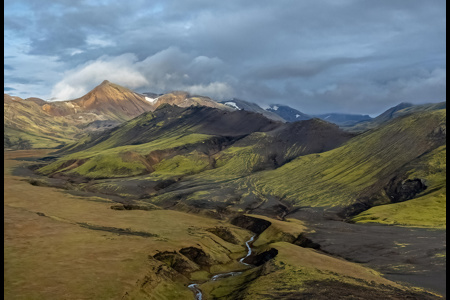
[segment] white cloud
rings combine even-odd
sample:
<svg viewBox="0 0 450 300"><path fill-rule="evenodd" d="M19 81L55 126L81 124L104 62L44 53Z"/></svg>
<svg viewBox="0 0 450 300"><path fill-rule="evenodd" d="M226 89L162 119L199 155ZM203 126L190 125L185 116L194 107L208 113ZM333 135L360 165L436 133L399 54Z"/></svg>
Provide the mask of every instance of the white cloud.
<svg viewBox="0 0 450 300"><path fill-rule="evenodd" d="M137 70L136 63L137 59L135 55L131 54L124 54L116 57L103 56L95 61L91 61L65 73L64 78L53 87L51 97L60 100L74 99L83 95L106 79L110 81L133 89L147 84L145 77Z"/></svg>
<svg viewBox="0 0 450 300"><path fill-rule="evenodd" d="M90 61L64 73L64 77L52 89L51 97L60 100L74 99L82 96L105 79L131 89L140 89L158 93L176 90L183 90L193 93L221 99L231 96L233 91L230 85L223 80L224 76L221 71L223 63L220 59L203 56L198 56L182 52L179 48L170 47L141 61L133 54L129 53L114 57L108 56L103 56L94 61Z"/></svg>
<svg viewBox="0 0 450 300"><path fill-rule="evenodd" d="M207 85L195 85L186 87L186 89L189 93L193 94L209 96L213 98L222 100L223 99L228 98L233 96L233 88L226 83L222 82L213 82Z"/></svg>

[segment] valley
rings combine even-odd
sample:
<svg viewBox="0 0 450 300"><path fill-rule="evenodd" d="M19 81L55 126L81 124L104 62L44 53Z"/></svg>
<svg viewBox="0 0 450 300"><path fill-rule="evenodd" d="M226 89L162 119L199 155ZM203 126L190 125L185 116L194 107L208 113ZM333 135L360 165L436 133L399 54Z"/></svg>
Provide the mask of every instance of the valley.
<svg viewBox="0 0 450 300"><path fill-rule="evenodd" d="M446 112L442 104L417 106L401 105L377 117L348 127L355 116L332 115L343 122L340 126L315 117L291 123L281 119L262 114L241 107L255 107L233 98L238 109L216 102L210 98L181 92L174 92L150 98L105 81L80 99L45 104L35 99L13 99L5 94L5 134L4 172L5 200L5 295L9 299L196 299L249 299L345 299L351 295L357 299L437 299L445 297L446 225ZM72 131L55 130L65 120ZM32 135L25 150L17 146Z"/></svg>

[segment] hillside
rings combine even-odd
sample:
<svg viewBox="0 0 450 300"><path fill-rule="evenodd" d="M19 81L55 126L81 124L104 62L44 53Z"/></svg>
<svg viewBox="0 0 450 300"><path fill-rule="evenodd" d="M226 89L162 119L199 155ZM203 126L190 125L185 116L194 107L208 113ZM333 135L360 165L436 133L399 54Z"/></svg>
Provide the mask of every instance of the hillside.
<svg viewBox="0 0 450 300"><path fill-rule="evenodd" d="M77 173L84 176L107 177L128 176L150 172L161 159L184 155L193 155L206 162L199 165L205 167L210 164L210 152L216 152L249 134L256 131L268 131L283 125L257 114L244 111L227 111L201 106L192 106L185 108L164 104L154 111L146 113L118 127L98 135L92 135L77 143L61 149L60 153L73 153L42 169L45 174L64 171L64 172ZM75 167L66 168L68 162L75 160L79 162ZM102 174L100 163L106 168ZM156 151L168 150L162 154ZM61 170L62 165L67 169Z"/></svg>
<svg viewBox="0 0 450 300"><path fill-rule="evenodd" d="M4 94L4 148L19 148L19 149L56 147L62 144L70 143L74 137L82 131L69 120L62 117L53 117L40 108L45 101L40 99L23 99Z"/></svg>
<svg viewBox="0 0 450 300"><path fill-rule="evenodd" d="M445 120L446 114L445 110L412 114L397 118L385 125L354 138L343 146L321 154L317 154L300 157L276 170L264 172L248 179L260 193L275 195L296 206L333 207L352 207L347 213L355 213L376 204L389 203L390 199L384 189L390 184L402 184L400 179L394 182L395 178L405 179L406 174L409 169L405 169L405 164L411 164L422 156L445 144L446 130ZM429 175L422 174L421 179L425 180Z"/></svg>
<svg viewBox="0 0 450 300"><path fill-rule="evenodd" d="M401 103L387 110L378 116L370 120L365 121L354 124L342 125L342 127L346 130L354 132L362 132L371 129L375 128L393 119L406 115L417 112L431 111L438 110L446 108L446 102L441 102L439 103L432 103L419 105L415 105L408 103Z"/></svg>

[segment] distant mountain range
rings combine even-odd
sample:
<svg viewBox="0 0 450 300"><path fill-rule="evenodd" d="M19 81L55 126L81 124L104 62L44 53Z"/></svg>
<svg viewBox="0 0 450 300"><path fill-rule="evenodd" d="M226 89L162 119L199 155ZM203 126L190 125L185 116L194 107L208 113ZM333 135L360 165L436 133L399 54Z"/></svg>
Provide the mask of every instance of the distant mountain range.
<svg viewBox="0 0 450 300"><path fill-rule="evenodd" d="M286 121L283 117L278 115L278 114L265 110L258 105L254 103L234 98L233 99L225 101L221 101L220 103L221 103L235 109L242 110L244 110L261 114L270 119L277 121L285 122Z"/></svg>
<svg viewBox="0 0 450 300"><path fill-rule="evenodd" d="M145 112L152 111L165 104L174 105L181 107L200 106L215 108L225 111L242 110L260 114L269 119L281 122L294 122L316 118L339 125L345 130L353 132L359 132L374 128L396 117L417 111L425 111L445 108L445 102L436 104L415 105L404 103L390 109L373 119L367 115L337 114L308 115L286 105L274 104L265 109L254 103L234 98L230 100L218 102L208 97L190 94L182 91L176 91L164 94L146 93L137 93L106 80L85 95L73 100L48 102L38 98L23 99L5 94L4 99L4 127L5 141L4 146L8 148L47 147L55 147L64 145L82 136L85 132L106 130L140 115Z"/></svg>
<svg viewBox="0 0 450 300"><path fill-rule="evenodd" d="M307 120L313 118L313 117L303 113L297 110L285 105L277 104L272 104L267 110L274 113L279 115L280 116L285 120L288 122L294 122L303 120Z"/></svg>
<svg viewBox="0 0 450 300"><path fill-rule="evenodd" d="M199 105L182 107L165 102L152 111L146 112L113 128L88 134L54 152L59 159L39 169L38 173L60 180L68 180L72 182L85 182L95 180L83 188L91 192L113 194L132 199L146 199L156 206L214 210L223 207L275 216L289 212L299 206L307 206L331 208L343 218L351 217L376 205L392 203L417 197L428 185L431 199L443 191L440 163L434 162L445 150L445 110L440 105L420 107L404 105L383 114L384 121L377 127L363 134L351 133L340 128L336 125L316 118L294 122L284 122L268 119L262 114L242 109L220 109ZM183 93L176 101L185 101L190 98ZM414 111L408 114L399 112L414 107ZM110 178L106 186L99 179ZM421 157L428 152L427 158ZM233 202L229 199L240 199Z"/></svg>

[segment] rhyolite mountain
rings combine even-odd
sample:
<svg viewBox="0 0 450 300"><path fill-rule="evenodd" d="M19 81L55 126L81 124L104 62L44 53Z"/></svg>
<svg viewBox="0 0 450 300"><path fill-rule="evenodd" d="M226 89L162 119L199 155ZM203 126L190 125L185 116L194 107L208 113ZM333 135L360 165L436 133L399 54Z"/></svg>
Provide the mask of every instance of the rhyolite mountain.
<svg viewBox="0 0 450 300"><path fill-rule="evenodd" d="M12 149L45 148L53 148L73 141L74 137L81 133L81 131L70 118L56 117L50 115L41 108L47 102L41 99L35 98L23 99L4 94L4 147ZM77 119L76 124L82 124Z"/></svg>
<svg viewBox="0 0 450 300"><path fill-rule="evenodd" d="M47 101L37 98L22 99L18 97L12 97L8 94L4 94L4 120L5 148L17 148L17 141L26 141L27 148L36 148L57 147L69 143L82 136L85 132L102 130L110 128L150 110L154 110L154 105L145 100L145 96L135 93L128 89L105 80L101 84L85 95L77 99L64 101Z"/></svg>
<svg viewBox="0 0 450 300"><path fill-rule="evenodd" d="M153 99L153 110L161 105L166 104L175 105L180 107L199 106L203 106L217 108L230 111L231 109L223 104L219 103L208 97L196 95L192 95L187 92L181 91L174 91L162 95L157 97Z"/></svg>
<svg viewBox="0 0 450 300"><path fill-rule="evenodd" d="M138 116L147 111L153 111L162 104L171 104L183 107L187 107L193 105L214 107L226 110L231 110L230 108L214 101L208 97L198 96L192 96L185 92L172 92L164 95L160 95L152 93L140 94L106 80L82 97L73 100L59 101L47 101L37 98L22 99L5 94L4 99L4 132L5 138L4 147L13 149L18 148L34 148L57 147L67 144L82 136L85 132L105 130Z"/></svg>
<svg viewBox="0 0 450 300"><path fill-rule="evenodd" d="M312 116L308 115L288 106L279 104L271 104L266 110L273 113L277 114L284 119L289 122L293 122L297 121L306 120L313 118Z"/></svg>
<svg viewBox="0 0 450 300"><path fill-rule="evenodd" d="M101 84L85 95L77 99L65 101L58 101L50 102L42 106L42 109L49 114L55 116L74 116L80 118L84 118L84 116L79 114L85 113L94 114L108 120L125 121L133 118L145 112L153 109L155 107L149 101L145 100L145 96L141 95L123 87L105 80Z"/></svg>

